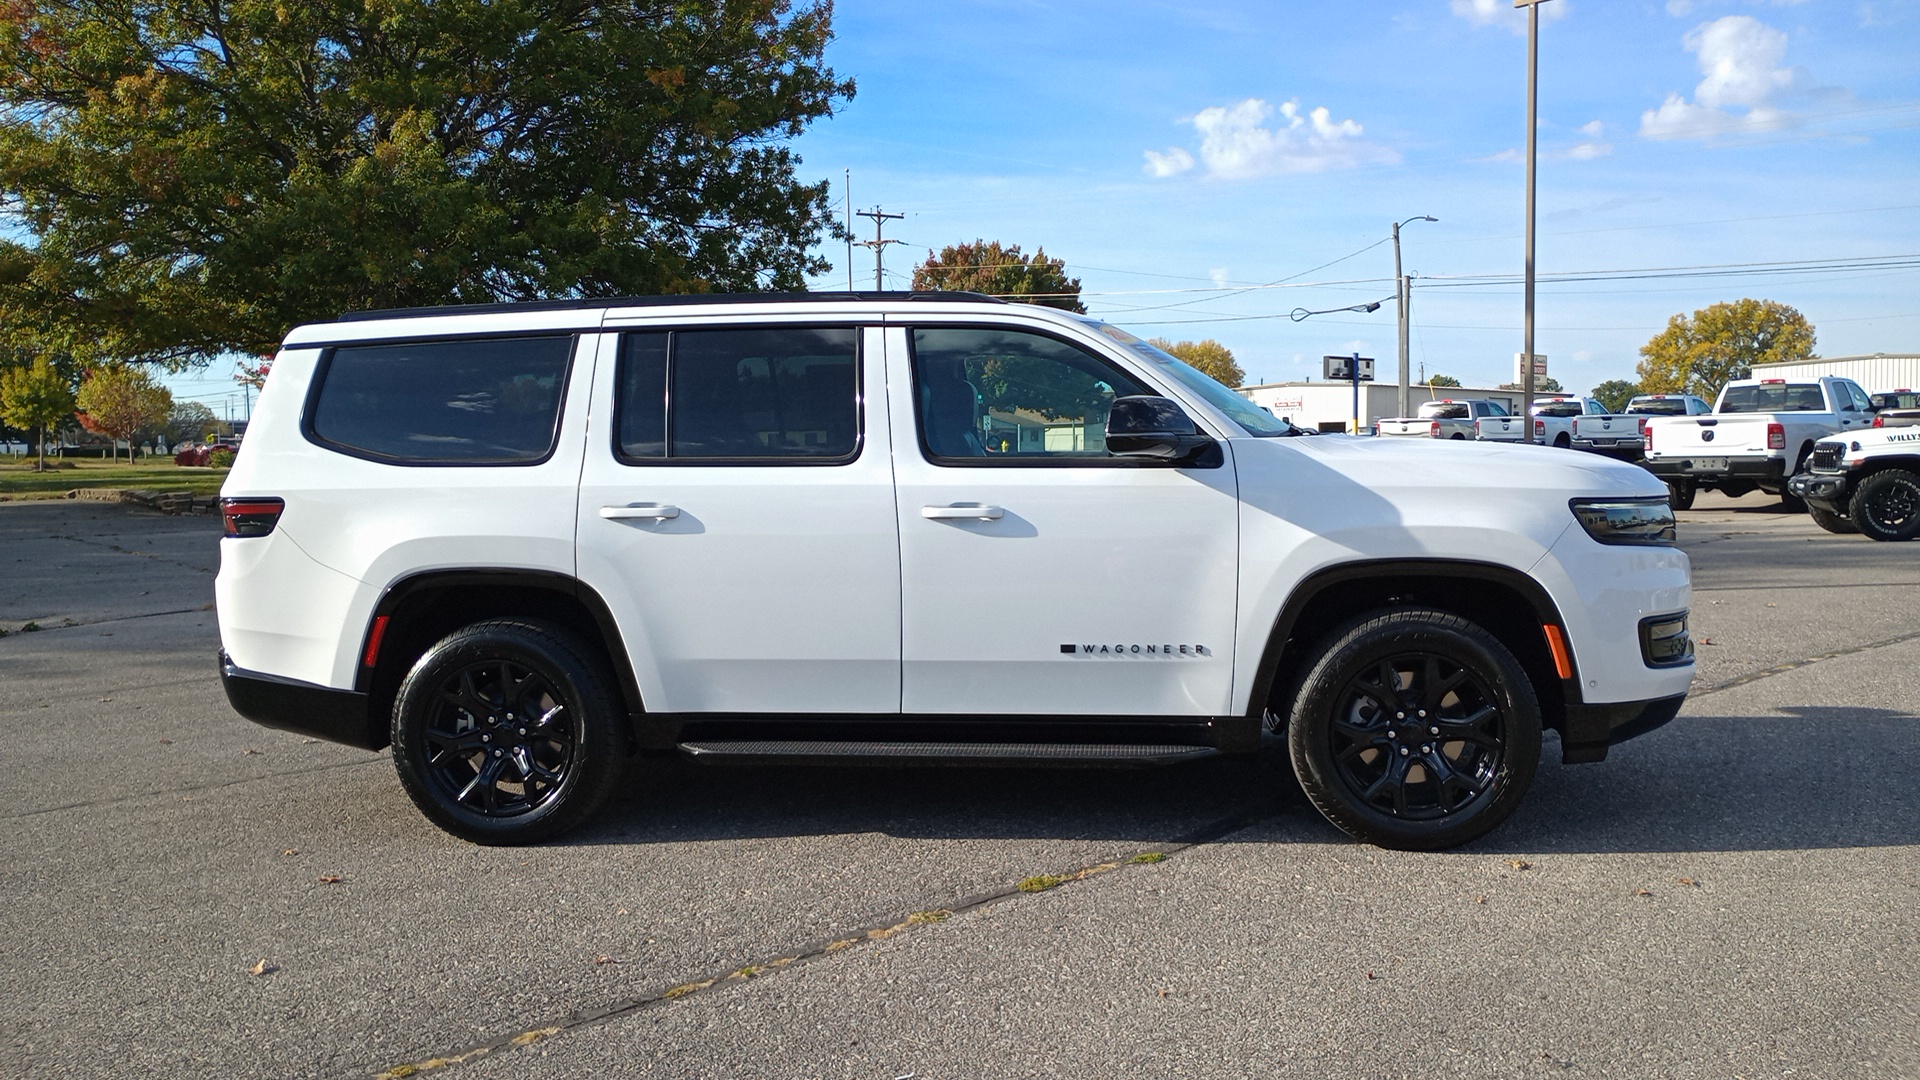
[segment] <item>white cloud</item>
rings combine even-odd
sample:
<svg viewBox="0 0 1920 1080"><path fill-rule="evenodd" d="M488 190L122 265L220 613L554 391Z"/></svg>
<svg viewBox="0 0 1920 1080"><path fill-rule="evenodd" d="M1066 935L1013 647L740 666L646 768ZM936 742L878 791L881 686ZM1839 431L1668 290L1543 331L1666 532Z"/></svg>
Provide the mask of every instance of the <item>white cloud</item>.
<svg viewBox="0 0 1920 1080"><path fill-rule="evenodd" d="M1518 34L1525 35L1528 31L1528 14L1526 10L1514 8L1512 0L1451 0L1451 10L1454 15L1468 20L1477 26L1502 26ZM1567 0L1555 0L1538 5L1543 24L1561 17L1566 13L1568 6Z"/></svg>
<svg viewBox="0 0 1920 1080"><path fill-rule="evenodd" d="M1789 35L1748 16L1734 15L1700 25L1684 37L1685 48L1695 53L1704 79L1696 86L1692 103L1679 93L1670 93L1660 107L1642 112L1641 135L1656 139L1698 138L1779 127L1790 118L1773 103L1776 95L1803 83L1803 72L1783 66Z"/></svg>
<svg viewBox="0 0 1920 1080"><path fill-rule="evenodd" d="M1195 161L1191 154L1184 149L1172 148L1166 154L1150 150L1144 152L1147 160L1146 171L1151 175L1157 177L1168 177L1185 172L1193 168Z"/></svg>
<svg viewBox="0 0 1920 1080"><path fill-rule="evenodd" d="M1399 161L1397 152L1363 139L1364 127L1351 119L1333 121L1331 111L1321 106L1303 114L1296 98L1279 106L1279 123L1268 126L1276 110L1263 99L1249 98L1234 105L1206 108L1189 120L1202 137L1198 161L1205 164L1208 175L1228 180L1312 172ZM1174 148L1164 152L1146 151L1148 173L1163 178L1190 170L1196 159L1184 149Z"/></svg>
<svg viewBox="0 0 1920 1080"><path fill-rule="evenodd" d="M1217 287L1223 288L1227 286L1229 279L1229 273L1228 268L1213 268L1209 270L1209 277L1213 284Z"/></svg>

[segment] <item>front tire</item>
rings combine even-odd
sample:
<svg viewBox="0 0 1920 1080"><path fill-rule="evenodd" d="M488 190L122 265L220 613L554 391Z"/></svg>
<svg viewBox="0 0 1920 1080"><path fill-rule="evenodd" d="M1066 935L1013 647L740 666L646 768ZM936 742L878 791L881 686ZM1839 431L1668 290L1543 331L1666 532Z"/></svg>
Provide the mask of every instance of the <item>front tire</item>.
<svg viewBox="0 0 1920 1080"><path fill-rule="evenodd" d="M584 821L620 781L628 751L619 722L625 717L610 669L595 649L562 627L532 620L500 619L465 626L434 645L415 664L400 689L392 721L393 758L404 788L424 815L447 832L480 845L530 844L561 834Z"/></svg>
<svg viewBox="0 0 1920 1080"><path fill-rule="evenodd" d="M1861 533L1876 541L1909 541L1920 535L1920 475L1901 469L1887 469L1870 474L1859 482L1850 504L1850 515Z"/></svg>
<svg viewBox="0 0 1920 1080"><path fill-rule="evenodd" d="M1304 681L1292 712L1288 735L1290 757L1303 791L1329 821L1356 838L1385 848L1435 851L1486 835L1513 813L1532 782L1542 747L1540 708L1530 680L1510 651L1488 631L1456 615L1429 609L1397 609L1369 615L1330 635Z"/></svg>
<svg viewBox="0 0 1920 1080"><path fill-rule="evenodd" d="M1831 533L1840 534L1853 534L1859 531L1850 518L1846 516L1829 512L1809 503L1807 511L1812 520L1823 529Z"/></svg>

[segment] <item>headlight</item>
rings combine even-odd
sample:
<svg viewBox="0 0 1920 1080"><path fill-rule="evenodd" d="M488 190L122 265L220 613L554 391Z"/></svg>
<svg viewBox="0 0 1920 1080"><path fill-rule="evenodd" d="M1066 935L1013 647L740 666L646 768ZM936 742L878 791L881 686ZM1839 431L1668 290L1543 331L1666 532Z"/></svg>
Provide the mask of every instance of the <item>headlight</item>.
<svg viewBox="0 0 1920 1080"><path fill-rule="evenodd" d="M1570 504L1571 510L1590 536L1600 543L1615 545L1655 545L1668 546L1677 544L1676 520L1668 502L1663 496L1643 499L1601 499L1573 500Z"/></svg>

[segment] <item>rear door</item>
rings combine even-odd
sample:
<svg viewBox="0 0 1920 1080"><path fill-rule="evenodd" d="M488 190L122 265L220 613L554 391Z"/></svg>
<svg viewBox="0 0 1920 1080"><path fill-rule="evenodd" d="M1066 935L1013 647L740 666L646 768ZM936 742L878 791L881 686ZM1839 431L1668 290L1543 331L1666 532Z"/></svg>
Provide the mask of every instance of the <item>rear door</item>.
<svg viewBox="0 0 1920 1080"><path fill-rule="evenodd" d="M895 445L902 574L903 706L912 714L1176 716L1224 715L1230 704L1238 552L1238 507L1230 445L1206 468L1176 468L1107 456L1103 428L1114 397L1159 391L1083 342L1014 323L977 322L887 329L888 385Z"/></svg>
<svg viewBox="0 0 1920 1080"><path fill-rule="evenodd" d="M899 709L899 564L883 364L876 331L850 324L742 323L724 326L639 329L603 336L593 401L593 422L579 488L578 573L613 609L649 711L715 713L890 713Z"/></svg>

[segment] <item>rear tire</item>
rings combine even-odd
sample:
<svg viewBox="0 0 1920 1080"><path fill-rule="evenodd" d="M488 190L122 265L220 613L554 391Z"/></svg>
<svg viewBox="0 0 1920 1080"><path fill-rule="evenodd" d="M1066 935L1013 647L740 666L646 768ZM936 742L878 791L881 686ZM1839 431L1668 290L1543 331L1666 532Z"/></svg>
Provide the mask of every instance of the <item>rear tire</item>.
<svg viewBox="0 0 1920 1080"><path fill-rule="evenodd" d="M1696 494L1696 488L1692 483L1684 481L1667 481L1670 508L1676 511L1689 510L1693 506Z"/></svg>
<svg viewBox="0 0 1920 1080"><path fill-rule="evenodd" d="M1901 469L1887 469L1870 474L1859 482L1850 504L1851 517L1859 532L1877 541L1909 541L1920 535L1920 475Z"/></svg>
<svg viewBox="0 0 1920 1080"><path fill-rule="evenodd" d="M1852 520L1846 516L1832 513L1810 504L1806 510L1815 523L1828 532L1838 534L1854 534L1860 532Z"/></svg>
<svg viewBox="0 0 1920 1080"><path fill-rule="evenodd" d="M563 627L533 620L501 619L472 624L439 641L417 661L401 686L392 721L393 759L404 788L424 815L447 832L480 845L531 844L560 834L582 823L617 785L624 771L628 749L622 726L625 717L612 672L597 650Z"/></svg>
<svg viewBox="0 0 1920 1080"><path fill-rule="evenodd" d="M1288 731L1290 757L1303 790L1328 821L1361 841L1401 850L1433 850L1454 846L1485 835L1512 814L1531 784L1541 752L1541 713L1533 688L1522 666L1496 637L1472 622L1436 609L1400 609L1377 612L1340 628L1326 639L1295 700Z"/></svg>
<svg viewBox="0 0 1920 1080"><path fill-rule="evenodd" d="M1563 433L1555 437L1553 445L1557 448L1571 448L1570 435Z"/></svg>

